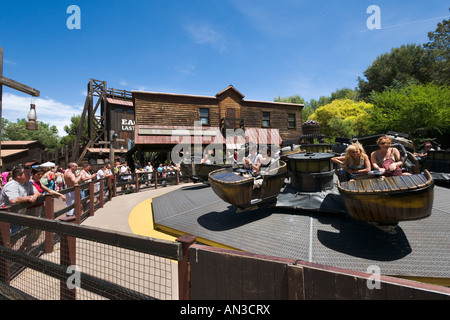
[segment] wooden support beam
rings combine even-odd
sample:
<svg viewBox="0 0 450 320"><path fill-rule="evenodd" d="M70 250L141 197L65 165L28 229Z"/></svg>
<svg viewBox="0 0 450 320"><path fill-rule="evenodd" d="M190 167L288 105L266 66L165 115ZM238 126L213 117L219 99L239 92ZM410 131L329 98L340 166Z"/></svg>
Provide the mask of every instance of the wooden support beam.
<svg viewBox="0 0 450 320"><path fill-rule="evenodd" d="M16 90L20 91L33 96L38 97L40 96L40 91L8 78L4 77L5 76L0 76L0 85L4 85Z"/></svg>

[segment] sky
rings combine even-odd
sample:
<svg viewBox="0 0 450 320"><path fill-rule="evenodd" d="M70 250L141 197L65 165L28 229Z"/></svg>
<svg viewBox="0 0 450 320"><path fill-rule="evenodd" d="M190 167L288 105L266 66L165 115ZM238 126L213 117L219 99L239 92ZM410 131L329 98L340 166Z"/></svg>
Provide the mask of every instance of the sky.
<svg viewBox="0 0 450 320"><path fill-rule="evenodd" d="M62 127L70 123L70 117L82 113L90 78L105 81L108 88L212 96L232 84L248 100L272 101L277 97L299 95L307 101L329 95L337 89L357 87L357 80L378 56L406 44L425 44L428 40L427 33L435 30L438 23L450 16L448 0L409 1L401 0L349 0L345 1L299 0L121 0L38 0L0 0L0 45L4 50L3 75L40 91L40 97L35 98L3 86L2 117L14 122L19 118L26 118L31 102L36 105L38 120L57 126L60 137L66 135ZM71 10L74 4L80 11ZM375 12L371 6L378 6Z"/></svg>

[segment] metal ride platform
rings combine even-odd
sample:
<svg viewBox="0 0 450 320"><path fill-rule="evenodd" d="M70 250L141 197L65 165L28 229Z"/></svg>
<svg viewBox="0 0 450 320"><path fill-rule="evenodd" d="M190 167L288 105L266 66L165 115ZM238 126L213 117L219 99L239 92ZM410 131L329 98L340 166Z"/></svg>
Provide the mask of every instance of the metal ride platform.
<svg viewBox="0 0 450 320"><path fill-rule="evenodd" d="M330 206L335 206L336 210L305 210L293 207L289 208L278 204L274 208L237 213L234 207L218 198L207 184L199 184L179 189L152 199L152 206L155 228L177 235L188 233L197 236L199 242L253 253L305 261L357 271L368 272L368 267L375 265L379 267L382 274L450 286L450 189L435 186L435 198L431 216L423 220L400 222L395 234L386 232L368 223L352 220L343 211L338 197L333 192L325 198L331 198ZM279 197L279 201L283 202L283 192ZM293 196L285 193L288 198Z"/></svg>

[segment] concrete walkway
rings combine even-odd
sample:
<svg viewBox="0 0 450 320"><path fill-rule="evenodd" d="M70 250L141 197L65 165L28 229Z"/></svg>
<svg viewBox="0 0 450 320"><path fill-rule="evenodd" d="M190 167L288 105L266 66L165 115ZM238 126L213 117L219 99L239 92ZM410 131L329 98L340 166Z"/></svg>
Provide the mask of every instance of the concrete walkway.
<svg viewBox="0 0 450 320"><path fill-rule="evenodd" d="M82 225L113 231L128 233L155 238L167 240L175 240L175 238L164 233L153 230L153 219L151 207L152 198L178 189L184 187L192 185L192 183L183 183L173 186L161 187L157 189L149 189L139 192L115 197L110 201L105 204L103 208L98 209L93 216L85 220Z"/></svg>

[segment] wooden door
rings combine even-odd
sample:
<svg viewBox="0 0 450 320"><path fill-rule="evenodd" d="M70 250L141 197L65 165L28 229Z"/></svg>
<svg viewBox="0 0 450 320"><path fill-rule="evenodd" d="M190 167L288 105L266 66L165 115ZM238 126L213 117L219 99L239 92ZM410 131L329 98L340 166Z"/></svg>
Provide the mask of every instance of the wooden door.
<svg viewBox="0 0 450 320"><path fill-rule="evenodd" d="M238 123L233 119L236 119L236 113L234 108L227 108L226 112L226 116L227 120L226 127L229 129L234 129L238 128Z"/></svg>

